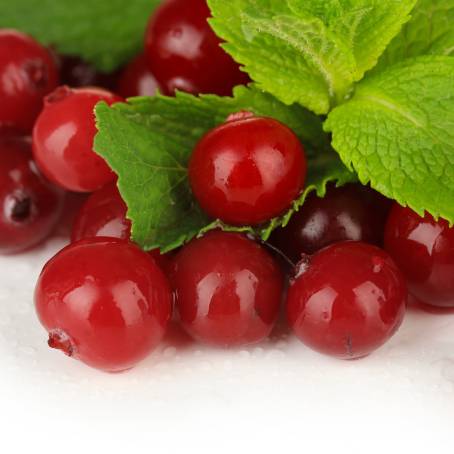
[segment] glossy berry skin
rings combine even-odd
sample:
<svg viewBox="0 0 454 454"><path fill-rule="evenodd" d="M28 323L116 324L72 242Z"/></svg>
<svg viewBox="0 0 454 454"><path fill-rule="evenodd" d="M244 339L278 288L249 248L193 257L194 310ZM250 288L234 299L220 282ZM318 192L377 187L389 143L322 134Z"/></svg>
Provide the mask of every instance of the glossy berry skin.
<svg viewBox="0 0 454 454"><path fill-rule="evenodd" d="M189 176L193 193L203 209L213 218L218 218L227 223L237 225L254 225L268 220L286 211L303 188L306 172L306 160L303 148L296 135L287 127L274 119L253 116L228 121L205 135L195 148L189 164Z"/></svg>
<svg viewBox="0 0 454 454"><path fill-rule="evenodd" d="M121 96L125 98L139 96L153 96L159 91L161 91L159 84L149 68L148 60L144 54L141 54L134 59L124 70L119 78L117 92Z"/></svg>
<svg viewBox="0 0 454 454"><path fill-rule="evenodd" d="M314 193L310 194L301 209L293 215L288 225L284 228L276 230L271 239L272 244L276 245L289 258L296 263L300 260L303 254L312 254L333 243L350 240L361 241L379 246L383 245L384 230L388 214L393 202L369 187L358 184L348 184L342 187L328 186L325 197L321 198Z"/></svg>
<svg viewBox="0 0 454 454"><path fill-rule="evenodd" d="M209 25L207 19L211 16L206 0L167 0L158 8L150 19L145 38L145 48L151 70L163 88L166 94L172 94L176 89L195 94L204 93L211 93L223 96L231 95L233 87L249 82L248 76L240 70L238 64L220 47L221 43Z"/></svg>
<svg viewBox="0 0 454 454"><path fill-rule="evenodd" d="M32 38L15 30L0 29L0 131L5 129L27 134L31 132L34 122L42 108L43 102L43 97L53 90L58 85L58 73L56 64L51 53Z"/></svg>
<svg viewBox="0 0 454 454"><path fill-rule="evenodd" d="M426 214L423 218L410 209L395 204L392 209L387 223L385 235L385 248L391 255L407 279L410 293L418 302L441 308L454 308L454 228L449 226L448 222L444 220L435 221L431 215Z"/></svg>
<svg viewBox="0 0 454 454"><path fill-rule="evenodd" d="M0 139L0 254L12 254L28 249L44 240L52 232L58 221L63 207L64 193L59 189L50 184L39 172L32 159L31 146L29 140L21 138Z"/></svg>
<svg viewBox="0 0 454 454"><path fill-rule="evenodd" d="M131 243L113 238L99 238L81 241L65 248L46 264L39 278L35 293L36 310L43 325L49 333L49 345L91 366L105 371L114 372L130 369L149 354L161 341L171 314L171 292L167 279L151 257Z"/></svg>
<svg viewBox="0 0 454 454"><path fill-rule="evenodd" d="M46 98L44 108L37 120L33 132L33 149L35 158L41 170L51 181L68 190L76 192L91 192L114 180L115 176L104 160L93 151L93 143L96 132L94 109L98 102L103 101L109 104L122 101L122 98L102 89L92 88L71 89L63 85Z"/></svg>
<svg viewBox="0 0 454 454"><path fill-rule="evenodd" d="M297 270L297 276L291 285L287 299L287 313L290 326L303 343L316 351L342 359L353 359L363 357L380 347L394 334L401 324L405 311L407 296L406 283L401 273L387 253L376 247L365 243L348 241L329 246L305 261L301 262Z"/></svg>
<svg viewBox="0 0 454 454"><path fill-rule="evenodd" d="M194 338L203 343L225 347L239 346L259 342L269 335L277 318L282 298L284 279L278 264L261 246L241 235L213 230L202 238L194 240L184 247L175 258L173 280L177 307L183 327Z"/></svg>

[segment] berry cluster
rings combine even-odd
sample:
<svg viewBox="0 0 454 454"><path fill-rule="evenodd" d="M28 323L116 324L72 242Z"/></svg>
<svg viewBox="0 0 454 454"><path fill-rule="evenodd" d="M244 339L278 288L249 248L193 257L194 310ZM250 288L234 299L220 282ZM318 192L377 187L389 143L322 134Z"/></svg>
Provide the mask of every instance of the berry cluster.
<svg viewBox="0 0 454 454"><path fill-rule="evenodd" d="M207 22L209 11L205 0L167 0L151 17L145 35L145 51L118 74L101 74L77 57L58 56L19 31L0 29L0 254L17 253L36 245L50 235L59 221L66 191L91 193L74 221L70 244L45 265L36 286L35 302L40 321L49 333L49 346L104 371L125 371L146 357L161 341L174 311L183 328L197 341L226 348L260 342L272 333L284 304L289 325L304 344L320 352L346 359L364 357L379 347L395 333L403 319L409 293L411 300L437 307L454 307L454 229L446 221L416 214L358 183L341 187L329 186L323 199L312 193L287 226L276 230L267 244L241 234L214 230L188 243L175 253L162 255L159 250L144 252L131 241L131 224L127 217L127 208L117 188L116 177L105 161L92 151L96 128L93 110L97 102L118 103L131 96L155 94L158 90L172 97L176 89L196 94L207 93L230 95L234 86L250 81L223 49ZM239 111L207 134L197 143L189 163L189 180L195 199L209 216L232 226L258 225L286 212L304 188L307 170L305 150L295 133L277 120Z"/></svg>

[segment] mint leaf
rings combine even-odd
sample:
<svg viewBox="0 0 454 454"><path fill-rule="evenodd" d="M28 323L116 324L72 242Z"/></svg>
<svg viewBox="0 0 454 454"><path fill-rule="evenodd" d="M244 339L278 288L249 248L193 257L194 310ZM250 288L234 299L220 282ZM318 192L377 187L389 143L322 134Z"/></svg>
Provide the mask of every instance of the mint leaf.
<svg viewBox="0 0 454 454"><path fill-rule="evenodd" d="M407 205L420 214L426 210L436 217L440 216L453 222L454 216L454 57L425 56L408 60L366 79L358 85L355 95L350 101L331 112L324 128L333 133L333 145L346 165L357 172L362 183L370 182L372 187L403 205Z"/></svg>
<svg viewBox="0 0 454 454"><path fill-rule="evenodd" d="M254 0L208 0L214 17L210 22L217 34L226 41L225 48L246 70L259 87L269 92L287 104L299 103L319 114L326 114L333 106L342 102L352 89L353 83L361 79L366 71L374 66L381 53L407 20L416 0Z"/></svg>
<svg viewBox="0 0 454 454"><path fill-rule="evenodd" d="M174 98L159 96L151 98L132 98L129 104L117 104L111 108L102 103L97 106L96 111L99 132L95 141L95 149L109 164L119 177L119 189L128 206L128 216L133 223L132 238L146 250L158 247L164 252L180 246L201 232L219 226L228 230L253 232L266 239L274 228L288 221L291 213L255 230L248 227L232 228L207 218L198 206L191 193L187 175L188 160L197 141L209 130L223 122L229 114L241 110L252 111L259 115L272 116L291 127L308 148L309 162L309 187L292 209L297 209L303 202L308 191L316 189L321 196L328 181L346 182L355 178L340 161L337 155L327 146L327 138L323 132L321 120L301 107L284 105L271 96L252 88L237 87L233 98L223 98L212 95L197 97L181 93ZM317 154L315 148L321 149Z"/></svg>
<svg viewBox="0 0 454 454"><path fill-rule="evenodd" d="M395 37L380 60L378 67L381 68L403 60L407 58L414 57L426 54L443 55L454 55L454 0L419 0L412 13L412 18L403 28L400 34Z"/></svg>
<svg viewBox="0 0 454 454"><path fill-rule="evenodd" d="M143 35L148 18L161 0L131 0L126 3L122 0L14 0L1 2L0 28L14 28L32 35L42 43L48 45L54 45L61 53L78 55L97 66L100 70L108 72L127 62L131 57L140 51L143 41Z"/></svg>

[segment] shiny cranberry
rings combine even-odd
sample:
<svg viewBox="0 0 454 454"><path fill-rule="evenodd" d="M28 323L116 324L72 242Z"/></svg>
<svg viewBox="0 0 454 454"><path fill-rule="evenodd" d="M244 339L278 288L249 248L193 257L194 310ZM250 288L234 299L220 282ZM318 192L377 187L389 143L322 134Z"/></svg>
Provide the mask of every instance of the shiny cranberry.
<svg viewBox="0 0 454 454"><path fill-rule="evenodd" d="M206 0L167 0L158 8L150 19L146 33L145 42L145 47L151 70L167 94L171 94L177 89L195 94L204 93L211 93L226 96L231 94L234 86L247 83L249 79L245 73L241 72L238 65L220 46L220 41L210 27L207 20L211 16Z"/></svg>
<svg viewBox="0 0 454 454"><path fill-rule="evenodd" d="M344 359L352 359L366 356L386 342L398 329L403 319L407 297L407 291L404 278L388 254L376 247L365 243L348 241L329 246L303 261L297 266L297 275L289 290L287 301L288 320L295 333L306 345L319 352Z"/></svg>
<svg viewBox="0 0 454 454"><path fill-rule="evenodd" d="M117 91L122 97L127 98L137 96L152 96L156 94L160 88L159 84L149 68L148 61L145 55L141 54L132 61L123 71L119 80Z"/></svg>
<svg viewBox="0 0 454 454"><path fill-rule="evenodd" d="M189 178L195 196L203 209L214 218L218 218L227 223L238 225L247 224L258 224L268 220L288 209L303 188L306 172L306 160L303 148L296 135L288 128L274 119L252 116L228 121L205 135L195 148L189 164Z"/></svg>
<svg viewBox="0 0 454 454"><path fill-rule="evenodd" d="M387 223L385 235L385 248L391 255L406 277L410 292L416 300L422 303L438 307L454 307L454 228L449 226L448 222L441 219L437 221L429 214L421 217L409 208L405 208L395 204L392 209Z"/></svg>
<svg viewBox="0 0 454 454"><path fill-rule="evenodd" d="M30 142L26 139L10 139L0 140L0 253L5 254L15 253L29 248L39 243L49 235L56 225L62 210L64 196L63 192L54 187L41 176L33 162Z"/></svg>
<svg viewBox="0 0 454 454"><path fill-rule="evenodd" d="M300 211L294 214L287 226L275 231L270 241L296 263L300 260L303 254L312 254L331 244L342 241L350 240L367 242L379 246L383 245L384 230L386 221L392 202L377 192L368 187L357 184L349 184L342 187L329 186L325 198L319 198L315 193L311 193Z"/></svg>
<svg viewBox="0 0 454 454"><path fill-rule="evenodd" d="M175 259L173 279L176 294L176 304L183 326L190 335L201 342L227 347L244 345L261 341L269 335L275 323L279 310L282 297L284 279L278 264L261 246L241 235L215 231L207 234L203 237L192 241L181 250Z"/></svg>
<svg viewBox="0 0 454 454"><path fill-rule="evenodd" d="M152 259L131 243L111 238L98 238L79 242L65 248L46 264L38 280L35 295L36 309L42 324L49 333L49 346L61 350L68 355L96 368L111 372L129 369L145 358L157 345L163 337L171 312L171 291L165 276Z"/></svg>
<svg viewBox="0 0 454 454"><path fill-rule="evenodd" d="M14 30L2 29L0 35L0 129L12 129L22 133L30 133L33 127L34 122L42 108L43 97L55 88L58 83L58 74L55 62L50 52L30 37Z"/></svg>
<svg viewBox="0 0 454 454"><path fill-rule="evenodd" d="M93 151L93 142L96 131L94 109L99 100L111 104L122 101L122 98L102 89L93 88L71 89L63 85L46 98L45 107L36 122L33 133L33 147L35 158L40 168L49 179L64 188L76 192L91 192L114 180L115 176L104 160Z"/></svg>
<svg viewBox="0 0 454 454"><path fill-rule="evenodd" d="M114 89L119 75L116 73L109 74L100 72L91 64L76 56L63 55L59 56L60 70L60 81L62 85L67 85L73 88L77 88L93 86L101 87L110 90Z"/></svg>

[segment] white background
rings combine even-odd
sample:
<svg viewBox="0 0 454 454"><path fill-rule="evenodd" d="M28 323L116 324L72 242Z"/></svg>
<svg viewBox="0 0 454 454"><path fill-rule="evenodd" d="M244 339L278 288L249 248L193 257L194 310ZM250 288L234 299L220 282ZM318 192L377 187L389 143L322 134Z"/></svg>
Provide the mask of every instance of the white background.
<svg viewBox="0 0 454 454"><path fill-rule="evenodd" d="M239 350L219 351L191 344L175 329L159 350L133 371L120 374L107 374L96 371L47 348L46 334L39 324L34 313L32 298L34 284L44 262L64 244L64 238L55 238L34 251L14 257L0 257L0 441L3 453L38 452L57 453L120 453L149 452L155 454L180 453L363 453L411 452L454 453L454 315L435 315L411 309L402 328L389 344L367 359L349 362L335 360L313 353L281 329L265 344Z"/></svg>

